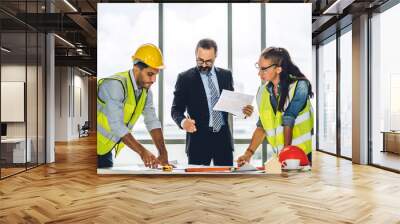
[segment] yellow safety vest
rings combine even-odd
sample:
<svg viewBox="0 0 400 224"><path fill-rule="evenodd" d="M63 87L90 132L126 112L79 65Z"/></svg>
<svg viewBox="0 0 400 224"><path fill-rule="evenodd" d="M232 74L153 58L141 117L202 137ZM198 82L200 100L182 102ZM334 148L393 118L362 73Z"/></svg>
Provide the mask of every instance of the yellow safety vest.
<svg viewBox="0 0 400 224"><path fill-rule="evenodd" d="M270 95L266 87L267 83L260 87L258 96L262 97L258 101L259 112L262 125L266 133L266 137L269 143L272 147L275 152L279 153L282 149L284 145L284 136L282 122L283 113L277 110L275 113L270 100ZM295 120L295 124L292 130L292 145L295 145L299 147L307 154L312 151L312 136L313 122L313 111L311 103L308 97L305 108L300 112ZM298 81L296 81L289 86L289 95L287 100L285 106L289 105L289 104L293 98Z"/></svg>
<svg viewBox="0 0 400 224"><path fill-rule="evenodd" d="M123 111L124 113L124 122L127 127L131 131L134 125L142 113L144 108L147 96L147 90L143 89L142 93L139 99L138 103L136 103L135 93L132 79L128 71L122 72L106 78L100 79L98 82L98 88L102 84L104 80L116 80L121 82L124 92L125 98L123 103L124 105ZM107 114L105 112L105 105L108 103L97 97L97 155L103 155L109 152L115 147L117 157L121 149L125 146L120 137L118 137L112 132L108 122Z"/></svg>

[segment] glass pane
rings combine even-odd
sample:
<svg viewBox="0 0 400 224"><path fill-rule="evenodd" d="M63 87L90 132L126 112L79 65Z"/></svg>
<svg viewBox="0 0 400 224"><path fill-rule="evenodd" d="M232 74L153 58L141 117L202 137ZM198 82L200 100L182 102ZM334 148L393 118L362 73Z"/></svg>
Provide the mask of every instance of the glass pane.
<svg viewBox="0 0 400 224"><path fill-rule="evenodd" d="M45 106L45 63L46 58L45 45L45 35L39 32L38 39L38 61L39 59L38 66L38 122L38 142L37 146L38 150L38 163L41 164L45 163Z"/></svg>
<svg viewBox="0 0 400 224"><path fill-rule="evenodd" d="M352 156L352 92L352 32L350 31L340 37L340 66L341 70L340 75L340 100L341 106L340 104L341 136L341 155L351 158Z"/></svg>
<svg viewBox="0 0 400 224"><path fill-rule="evenodd" d="M36 32L28 32L27 35L27 71L27 80L26 84L27 92L27 97L26 101L27 105L27 145L28 155L29 156L27 166L32 167L37 165L38 155L38 143L37 139L38 125L38 121L37 117L38 113L38 106L37 108L38 100L38 76L38 69L37 65L38 61L38 36Z"/></svg>
<svg viewBox="0 0 400 224"><path fill-rule="evenodd" d="M25 170L25 165L26 161L30 162L31 158L31 151L28 143L28 152L26 149L26 137L25 108L26 74L27 67L26 64L26 35L24 31L19 33L1 33L1 46L3 50L1 50L1 117L2 130L1 151L1 172L3 177Z"/></svg>
<svg viewBox="0 0 400 224"><path fill-rule="evenodd" d="M371 83L372 93L371 106L372 110L371 114L372 118L372 144L373 146L372 163L398 170L400 170L400 107L399 103L400 87L400 69L398 65L398 53L400 49L399 41L400 35L397 28L400 20L400 6L399 4L382 13L375 15L372 19L372 53L372 78Z"/></svg>
<svg viewBox="0 0 400 224"><path fill-rule="evenodd" d="M318 137L319 141L319 149L336 154L336 42L337 41L333 40L328 43L319 47L319 62L318 60L319 68L319 79L318 93L319 109L318 113L319 117L318 125L319 135Z"/></svg>
<svg viewBox="0 0 400 224"><path fill-rule="evenodd" d="M26 92L27 90L26 99L26 111L27 119L26 123L27 127L27 148L29 159L28 157L27 166L29 168L36 166L38 162L38 140L37 136L38 128L38 68L38 34L35 30L27 29L27 69ZM37 13L39 10L38 1L30 2L27 1L26 12L29 13ZM31 18L32 23L38 23L35 19Z"/></svg>
<svg viewBox="0 0 400 224"><path fill-rule="evenodd" d="M308 79L311 79L312 69L312 32L311 28L312 24L308 21L312 21L311 4L299 4L295 7L291 4L285 3L287 4L266 4L266 47L274 46L277 47L282 47L288 50L293 61ZM282 29L282 27L290 27L290 29ZM280 32L273 32L278 31Z"/></svg>
<svg viewBox="0 0 400 224"><path fill-rule="evenodd" d="M313 142L313 149L316 149L316 137L317 123L316 116L318 113L319 108L317 108L317 102L316 104L317 96L316 98L317 90L316 92L317 86L316 82L317 80L317 50L316 45L313 45L312 48L312 76L310 79L312 87L312 90L314 94L314 96L311 101L314 111L314 134L312 138Z"/></svg>
<svg viewBox="0 0 400 224"><path fill-rule="evenodd" d="M139 46L145 43L152 43L158 46L158 4L142 4L98 4L98 52L102 52L98 54L98 78L100 79L125 70L133 68L131 57ZM142 115L136 123L132 132L136 139L151 139L143 121ZM153 102L156 109L156 113L158 113L158 87L159 83L158 81L152 85L151 90L153 94Z"/></svg>
<svg viewBox="0 0 400 224"><path fill-rule="evenodd" d="M196 66L195 55L195 48L198 41L203 38L210 38L216 41L218 48L218 56L215 63L217 67L227 68L227 4L206 4L193 3L189 4L164 4L164 28L167 32L164 33L164 53L166 68L164 72L164 129L165 137L169 139L183 139L186 133L178 128L177 124L172 120L170 113L173 99L173 92L178 74L192 67Z"/></svg>
<svg viewBox="0 0 400 224"><path fill-rule="evenodd" d="M312 14L311 9L311 4L298 4L293 8L294 4L266 4L266 47L282 47L288 50L293 62L298 66L300 70L307 78L311 82L313 91L315 93L316 87L313 75L314 70L312 68L313 63L312 54L312 25L310 22ZM314 111L316 111L315 98L310 100L313 105ZM313 137L313 141L315 142L315 137ZM286 28L290 26L290 30Z"/></svg>
<svg viewBox="0 0 400 224"><path fill-rule="evenodd" d="M256 95L258 88L260 85L260 79L254 66L255 62L257 61L261 51L260 14L260 4L233 4L232 9L232 38L233 44L232 53L233 71L234 87L236 92L244 93L252 95ZM254 100L253 105L255 109L255 113L249 118L243 119L233 116L233 135L235 139L247 139L251 138L253 132L256 127L256 123L258 119L257 107ZM253 24L250 27L249 24Z"/></svg>

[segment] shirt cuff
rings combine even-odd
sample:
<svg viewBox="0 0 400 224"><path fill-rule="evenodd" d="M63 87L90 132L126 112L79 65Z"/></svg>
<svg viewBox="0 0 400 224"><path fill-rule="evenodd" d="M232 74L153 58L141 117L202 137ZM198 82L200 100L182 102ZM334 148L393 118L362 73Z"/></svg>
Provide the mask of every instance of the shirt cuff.
<svg viewBox="0 0 400 224"><path fill-rule="evenodd" d="M262 124L260 119L259 119L256 124L257 127L263 128Z"/></svg>
<svg viewBox="0 0 400 224"><path fill-rule="evenodd" d="M114 135L120 138L124 137L124 136L130 132L128 128L125 126L120 126L119 128L113 129L111 130Z"/></svg>
<svg viewBox="0 0 400 224"><path fill-rule="evenodd" d="M295 122L295 118L294 118L290 116L283 116L282 121L282 126L288 126L292 128L294 126Z"/></svg>
<svg viewBox="0 0 400 224"><path fill-rule="evenodd" d="M149 132L154 129L161 128L161 122L158 120L154 120L154 121L146 123L145 126L146 124L146 128Z"/></svg>

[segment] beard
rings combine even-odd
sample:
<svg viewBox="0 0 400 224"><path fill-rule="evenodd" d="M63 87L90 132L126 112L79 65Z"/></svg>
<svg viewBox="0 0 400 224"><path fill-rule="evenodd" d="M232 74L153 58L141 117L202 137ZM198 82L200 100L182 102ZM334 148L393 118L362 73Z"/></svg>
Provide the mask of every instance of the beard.
<svg viewBox="0 0 400 224"><path fill-rule="evenodd" d="M140 85L140 87L148 90L149 88L150 90L151 85L152 87L153 82L141 82Z"/></svg>
<svg viewBox="0 0 400 224"><path fill-rule="evenodd" d="M212 67L210 66L201 67L203 66L197 66L198 69L200 73L207 74L211 71Z"/></svg>

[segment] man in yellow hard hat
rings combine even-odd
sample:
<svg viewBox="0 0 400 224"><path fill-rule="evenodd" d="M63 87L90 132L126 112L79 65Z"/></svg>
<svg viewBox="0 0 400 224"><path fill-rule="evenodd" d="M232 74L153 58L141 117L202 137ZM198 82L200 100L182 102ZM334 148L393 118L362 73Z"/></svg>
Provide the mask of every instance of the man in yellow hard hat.
<svg viewBox="0 0 400 224"><path fill-rule="evenodd" d="M97 112L97 144L98 166L100 168L113 167L113 161L112 151L115 150L115 156L118 156L119 152L125 145L140 155L146 167L156 168L158 164L168 165L168 157L160 122L156 115L155 109L153 103L153 96L150 87L156 80L157 75L160 70L164 68L162 54L159 48L152 44L145 44L140 46L132 57L133 63L133 68L127 71L121 72L106 78L100 79L98 83ZM145 124L159 153L158 157L155 156L134 138L131 132L134 125L142 113L143 115Z"/></svg>

